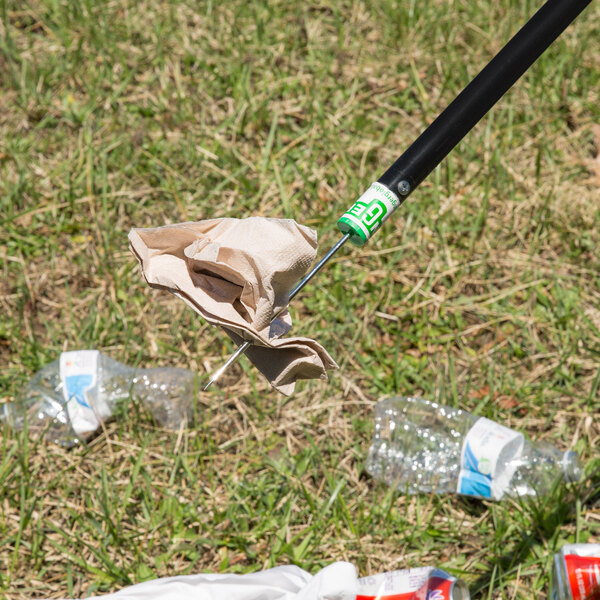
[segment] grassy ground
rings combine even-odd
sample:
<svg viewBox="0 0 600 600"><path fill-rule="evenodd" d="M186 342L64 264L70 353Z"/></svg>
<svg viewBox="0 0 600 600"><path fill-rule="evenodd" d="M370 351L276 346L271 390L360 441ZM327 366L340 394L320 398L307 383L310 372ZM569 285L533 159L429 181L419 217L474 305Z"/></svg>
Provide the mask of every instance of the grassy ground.
<svg viewBox="0 0 600 600"><path fill-rule="evenodd" d="M352 560L362 574L425 564L438 565L465 578L475 598L546 598L551 555L566 541L600 541L599 410L600 366L600 9L595 2L436 171L363 251L347 248L294 305L295 332L319 338L342 365L329 383L306 383L288 400L270 389L245 360L231 370L219 388L198 397L198 425L178 435L158 429L141 406L128 406L89 447L68 451L7 431L0 433L0 592L8 599L83 597L154 577L207 570L245 572L291 562L312 572L336 559ZM98 348L129 365L185 365L205 377L231 352L231 343L172 296L146 288L127 246L128 229L210 217L287 216L318 229L323 250L337 239L337 218L478 71L540 3L522 0L249 2L0 0L0 269L0 396L9 402L35 372L65 349ZM485 503L454 497L403 497L370 479L364 471L375 401L386 394L418 394L464 408L525 431L529 436L581 452L588 478L577 490L557 492L541 504Z"/></svg>

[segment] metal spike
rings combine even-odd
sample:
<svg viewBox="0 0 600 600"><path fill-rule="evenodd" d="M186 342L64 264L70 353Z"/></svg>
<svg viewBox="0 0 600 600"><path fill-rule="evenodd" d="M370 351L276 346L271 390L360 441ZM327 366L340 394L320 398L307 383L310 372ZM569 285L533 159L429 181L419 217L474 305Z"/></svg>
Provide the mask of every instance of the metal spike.
<svg viewBox="0 0 600 600"><path fill-rule="evenodd" d="M290 293L288 302L292 300L325 265L344 244L350 238L349 234L345 234L329 251L309 272L296 286ZM219 368L212 376L209 381L203 389L205 391L216 381L220 378L223 373L246 351L251 344L249 341L244 341L229 358L224 365ZM286 307L273 316L273 320L286 310Z"/></svg>

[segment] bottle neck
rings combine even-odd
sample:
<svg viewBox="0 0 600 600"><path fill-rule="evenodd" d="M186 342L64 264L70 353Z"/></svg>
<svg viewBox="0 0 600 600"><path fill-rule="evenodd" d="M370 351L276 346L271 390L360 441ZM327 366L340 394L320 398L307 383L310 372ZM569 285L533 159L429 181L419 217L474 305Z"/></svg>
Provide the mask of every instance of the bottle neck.
<svg viewBox="0 0 600 600"><path fill-rule="evenodd" d="M580 481L582 477L582 471L581 464L578 453L574 451L565 451L561 462L563 470L563 474L566 482L574 483Z"/></svg>

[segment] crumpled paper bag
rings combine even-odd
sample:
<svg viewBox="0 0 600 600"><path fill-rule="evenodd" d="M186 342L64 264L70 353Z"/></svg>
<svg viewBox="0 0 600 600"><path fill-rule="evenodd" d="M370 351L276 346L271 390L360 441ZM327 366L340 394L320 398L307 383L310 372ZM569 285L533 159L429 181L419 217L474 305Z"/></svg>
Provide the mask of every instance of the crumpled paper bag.
<svg viewBox="0 0 600 600"><path fill-rule="evenodd" d="M133 229L129 235L131 249L140 262L143 275L150 286L169 290L181 298L208 321L222 327L239 344L243 339L255 342L245 353L276 389L287 395L293 393L296 380L318 378L327 380L327 370L337 368L337 364L320 344L313 339L297 337L281 338L291 329L291 319L287 310L271 323L273 317L287 306L289 294L316 258L317 239L316 232L289 219L253 217L245 219L226 218L184 223L149 229Z"/></svg>

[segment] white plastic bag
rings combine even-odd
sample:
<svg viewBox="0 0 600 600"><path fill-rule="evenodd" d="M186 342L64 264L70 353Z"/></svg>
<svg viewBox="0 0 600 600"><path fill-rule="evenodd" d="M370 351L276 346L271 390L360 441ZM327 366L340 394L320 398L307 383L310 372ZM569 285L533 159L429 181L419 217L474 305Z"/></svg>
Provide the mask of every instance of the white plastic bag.
<svg viewBox="0 0 600 600"><path fill-rule="evenodd" d="M315 600L355 600L358 587L355 569L351 563L338 562L328 566L313 576L296 566L280 566L264 571L242 575L230 574L204 574L181 576L152 580L126 588L112 594L101 596L102 600Z"/></svg>

